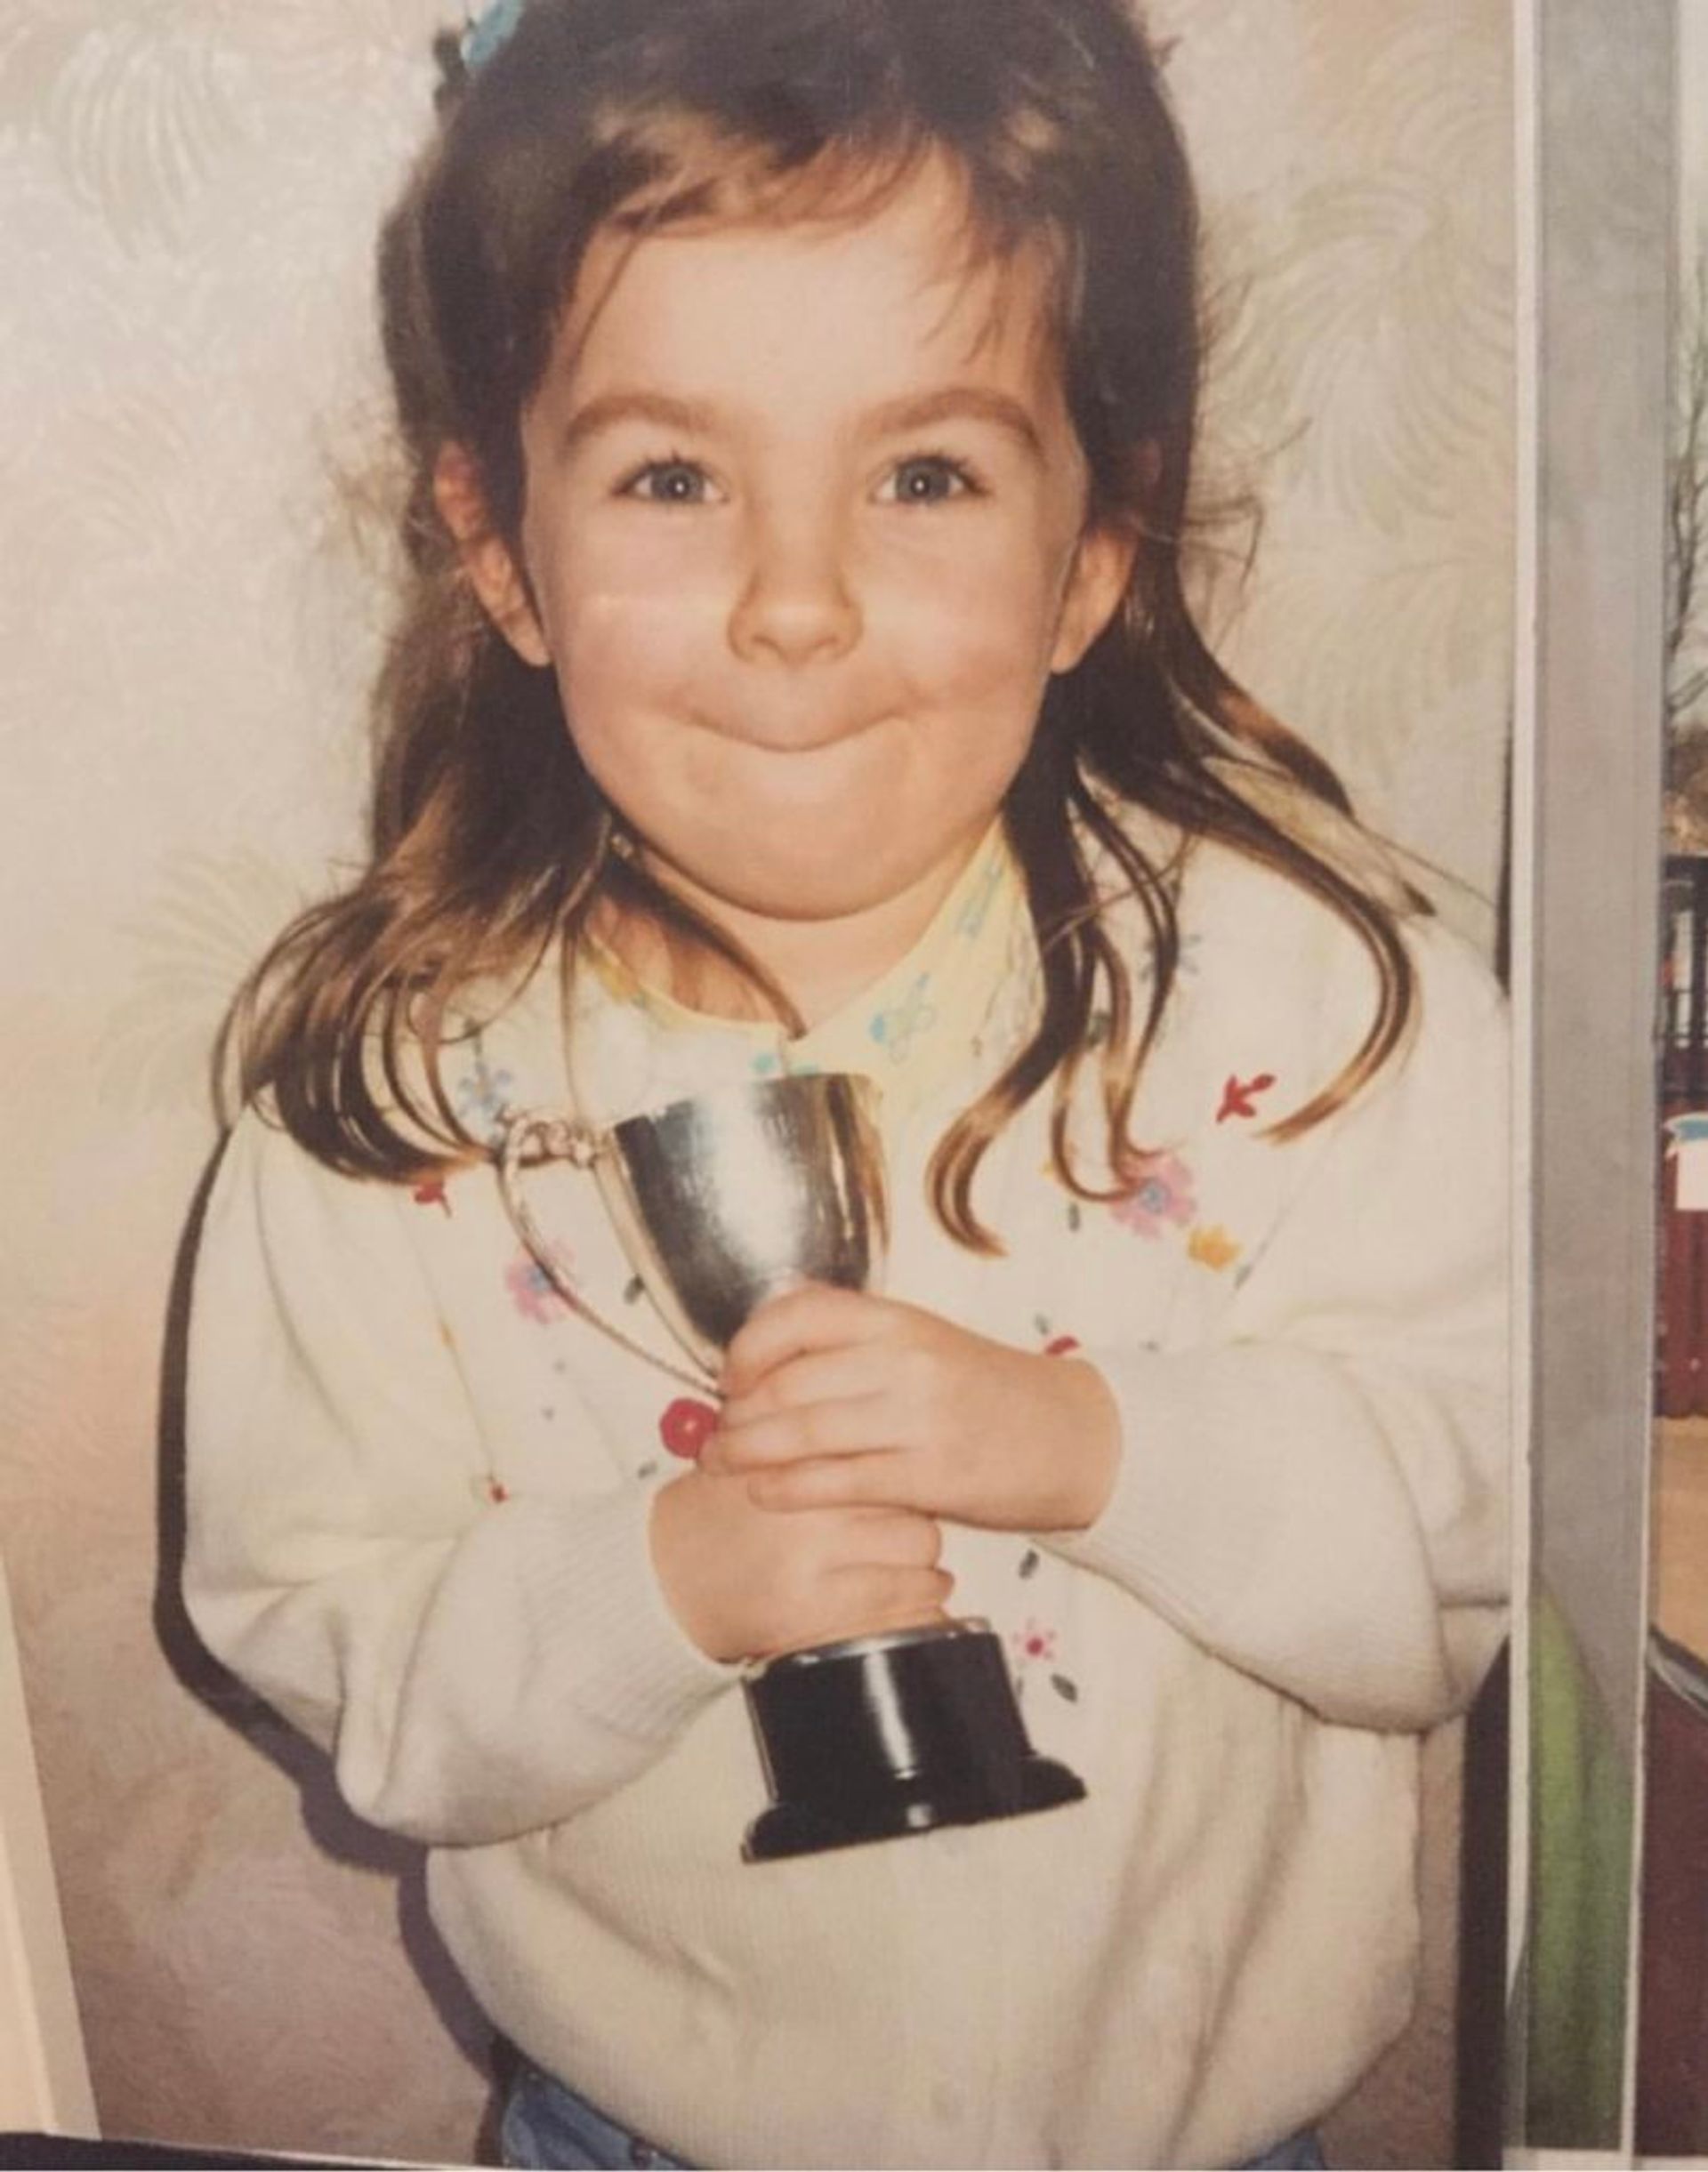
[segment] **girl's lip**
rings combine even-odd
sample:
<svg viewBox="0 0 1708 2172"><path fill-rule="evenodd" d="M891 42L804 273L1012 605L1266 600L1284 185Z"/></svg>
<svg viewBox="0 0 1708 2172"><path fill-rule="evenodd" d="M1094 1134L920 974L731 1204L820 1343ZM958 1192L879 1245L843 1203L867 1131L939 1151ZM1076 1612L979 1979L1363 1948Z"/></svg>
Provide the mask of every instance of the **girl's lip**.
<svg viewBox="0 0 1708 2172"><path fill-rule="evenodd" d="M737 725L702 716L691 720L697 727L721 738L779 755L809 754L828 751L874 730L883 720L882 715L866 717L852 722L826 723L818 717L781 722L756 720L748 713Z"/></svg>

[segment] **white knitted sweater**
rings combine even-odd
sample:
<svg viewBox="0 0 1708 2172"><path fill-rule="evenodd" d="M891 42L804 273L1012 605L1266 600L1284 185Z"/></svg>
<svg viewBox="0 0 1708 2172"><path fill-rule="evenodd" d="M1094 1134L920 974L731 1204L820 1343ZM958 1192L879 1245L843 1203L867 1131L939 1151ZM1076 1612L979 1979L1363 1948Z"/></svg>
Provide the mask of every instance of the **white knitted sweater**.
<svg viewBox="0 0 1708 2172"><path fill-rule="evenodd" d="M1135 1125L1156 1154L1140 1190L1113 1208L1075 1202L1050 1175L1043 1109L1028 1108L989 1154L974 1198L1008 1250L986 1259L955 1246L928 1211L922 1170L946 1122L1000 1063L1030 1002L1032 959L1016 887L995 847L977 859L919 948L861 1002L788 1050L762 1030L695 1020L602 973L582 976L568 1026L579 1098L609 1114L782 1062L869 1068L886 1084L893 1201L889 1291L1028 1349L1074 1340L1107 1374L1124 1423L1122 1475L1100 1524L1071 1539L948 1530L956 1613L985 1615L1005 1640L1034 1745L1083 1775L1088 1800L1040 1815L762 1866L738 1861L739 1836L766 1797L735 1672L703 1658L675 1625L649 1565L649 1502L705 1432L700 1400L572 1315L520 1246L487 1166L413 1190L334 1176L252 1112L236 1128L207 1214L193 1301L187 1597L212 1649L333 1754L342 1790L361 1815L429 1843L434 1919L490 2017L535 2059L673 2152L705 2166L1132 2166L1236 2163L1333 2104L1404 2023L1414 1989L1416 1734L1463 1702L1496 1643L1505 1574L1507 1114L1502 1006L1487 976L1439 929L1412 926L1422 1011L1410 1047L1352 1106L1285 1145L1263 1131L1335 1073L1368 1025L1374 976L1354 938L1298 891L1215 849L1191 857L1182 896L1183 968ZM461 1059L456 1091L479 1122L567 1095L555 977L545 974ZM541 1170L535 1199L595 1303L668 1351L585 1177Z"/></svg>

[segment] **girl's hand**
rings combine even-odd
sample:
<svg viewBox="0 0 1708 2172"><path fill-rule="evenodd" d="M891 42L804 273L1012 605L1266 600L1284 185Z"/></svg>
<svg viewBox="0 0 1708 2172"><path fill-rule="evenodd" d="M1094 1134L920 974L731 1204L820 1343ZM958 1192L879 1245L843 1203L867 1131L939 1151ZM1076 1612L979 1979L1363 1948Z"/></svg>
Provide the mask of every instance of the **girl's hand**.
<svg viewBox="0 0 1708 2172"><path fill-rule="evenodd" d="M838 1508L783 1516L753 1502L747 1480L697 1468L661 1488L653 1504L649 1537L655 1569L668 1604L686 1634L710 1657L725 1662L749 1660L844 1637L941 1621L954 1580L938 1566L942 1534L931 1517L892 1508Z"/></svg>
<svg viewBox="0 0 1708 2172"><path fill-rule="evenodd" d="M1025 1353L960 1328L925 1310L866 1294L810 1284L762 1306L729 1346L722 1380L727 1401L701 1468L745 1476L752 1500L769 1511L882 1504L986 1527L1041 1532L1084 1528L1097 1519L1111 1493L1121 1452L1118 1412L1101 1375L1082 1360Z"/></svg>

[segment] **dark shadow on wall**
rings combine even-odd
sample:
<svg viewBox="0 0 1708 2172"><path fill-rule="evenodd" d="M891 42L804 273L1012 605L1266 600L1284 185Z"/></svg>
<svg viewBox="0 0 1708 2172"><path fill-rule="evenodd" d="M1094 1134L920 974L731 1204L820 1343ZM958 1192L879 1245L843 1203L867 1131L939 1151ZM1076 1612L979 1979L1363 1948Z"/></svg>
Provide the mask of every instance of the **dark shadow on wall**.
<svg viewBox="0 0 1708 2172"><path fill-rule="evenodd" d="M176 1255L170 1289L160 1378L157 1480L158 1572L152 1612L156 1635L167 1661L181 1683L248 1745L286 1774L298 1789L304 1826L315 1846L334 1860L395 1880L401 1943L445 2030L476 2068L492 2080L497 2052L490 2025L471 1998L429 1919L425 1888L425 1849L364 1822L343 1804L326 1756L284 1721L205 1650L190 1622L181 1590L186 1533L185 1401L190 1296L201 1227L221 1155L217 1150L198 1184ZM471 2163L496 2162L496 2106L490 2102L471 2144Z"/></svg>

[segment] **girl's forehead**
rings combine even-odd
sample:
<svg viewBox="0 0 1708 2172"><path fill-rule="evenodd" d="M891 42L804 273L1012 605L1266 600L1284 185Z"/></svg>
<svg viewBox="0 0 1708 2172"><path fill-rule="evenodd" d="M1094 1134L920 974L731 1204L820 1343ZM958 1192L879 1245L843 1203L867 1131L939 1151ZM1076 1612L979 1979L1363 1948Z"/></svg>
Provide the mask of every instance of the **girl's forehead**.
<svg viewBox="0 0 1708 2172"><path fill-rule="evenodd" d="M1041 236L1006 245L987 231L974 212L965 183L944 161L932 159L901 174L811 195L797 188L738 208L647 220L624 213L597 229L585 252L560 329L557 362L571 366L599 341L600 326L679 320L707 339L757 333L797 309L828 317L878 312L917 344L963 350L969 357L1010 346L1030 367L1055 351L1054 255Z"/></svg>

